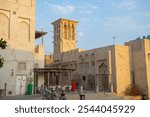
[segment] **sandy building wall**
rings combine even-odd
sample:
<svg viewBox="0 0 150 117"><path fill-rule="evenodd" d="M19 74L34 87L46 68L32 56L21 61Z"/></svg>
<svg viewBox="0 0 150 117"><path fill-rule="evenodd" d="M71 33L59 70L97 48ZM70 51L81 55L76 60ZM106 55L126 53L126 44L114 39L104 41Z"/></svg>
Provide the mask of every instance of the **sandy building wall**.
<svg viewBox="0 0 150 117"><path fill-rule="evenodd" d="M150 40L148 39L143 40L144 42L144 47L145 55L146 69L146 75L147 81L146 79L147 84L146 82L147 88L147 93L146 93L150 99Z"/></svg>
<svg viewBox="0 0 150 117"><path fill-rule="evenodd" d="M119 94L125 93L124 92L125 90L130 83L131 85L130 70L130 65L129 54L129 50L128 46L122 46L116 45L114 48L114 52L115 50L114 54L115 58L111 58L115 60L115 65L113 66L116 74L114 74L114 76L115 80L114 78L115 86L114 84L115 88L114 91Z"/></svg>
<svg viewBox="0 0 150 117"><path fill-rule="evenodd" d="M0 76L1 88L3 88L4 83L7 83L7 94L11 95L15 95L20 93L22 91L17 91L17 89L23 90L23 93L26 93L27 90L28 78L33 78L34 58L34 53L33 55L34 50L35 34L35 4L36 0L0 0L0 38L2 38L7 41L7 49L3 50L0 50L1 55L3 56L5 60L3 68L0 68ZM24 88L25 89L21 89L20 79L24 82ZM19 83L19 84L16 83L20 82Z"/></svg>
<svg viewBox="0 0 150 117"><path fill-rule="evenodd" d="M132 77L132 82L137 85L140 89L142 94L147 95L149 99L150 95L150 73L149 75L150 69L150 61L149 57L150 49L150 40L145 38L144 36L144 38L130 41L126 43L124 43L130 47L130 56L132 72L133 72Z"/></svg>

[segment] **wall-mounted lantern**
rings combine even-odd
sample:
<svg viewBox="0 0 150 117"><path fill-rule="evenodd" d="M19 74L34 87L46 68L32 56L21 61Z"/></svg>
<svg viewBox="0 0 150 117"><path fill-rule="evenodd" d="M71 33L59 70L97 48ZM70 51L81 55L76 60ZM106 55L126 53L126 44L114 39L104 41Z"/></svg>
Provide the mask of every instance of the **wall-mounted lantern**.
<svg viewBox="0 0 150 117"><path fill-rule="evenodd" d="M11 76L15 75L14 74L14 70L12 68L11 70Z"/></svg>
<svg viewBox="0 0 150 117"><path fill-rule="evenodd" d="M31 77L32 73L32 69L30 69L30 73L29 73Z"/></svg>

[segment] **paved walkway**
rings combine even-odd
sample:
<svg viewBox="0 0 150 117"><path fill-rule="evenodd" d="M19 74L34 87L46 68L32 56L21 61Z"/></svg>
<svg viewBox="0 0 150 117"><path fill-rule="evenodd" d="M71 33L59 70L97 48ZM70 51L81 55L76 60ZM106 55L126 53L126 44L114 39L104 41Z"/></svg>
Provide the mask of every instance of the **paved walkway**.
<svg viewBox="0 0 150 117"><path fill-rule="evenodd" d="M42 100L42 97L39 95L20 95L22 96L18 95L16 96L8 96L0 97L0 100Z"/></svg>
<svg viewBox="0 0 150 117"><path fill-rule="evenodd" d="M85 94L85 99L88 100L122 100L123 98L123 97L115 95L117 94L111 93L85 93L84 96ZM75 93L77 94L68 94L66 95L67 99L72 100L80 100L80 98L79 94Z"/></svg>
<svg viewBox="0 0 150 117"><path fill-rule="evenodd" d="M120 96L115 95L117 94L111 93L85 93L85 99L88 100L121 100L124 98ZM42 100L42 97L38 94L36 95L26 95L16 96L12 96L0 97L0 100ZM74 93L70 92L72 93L66 93L67 100L80 100L79 94L78 93Z"/></svg>

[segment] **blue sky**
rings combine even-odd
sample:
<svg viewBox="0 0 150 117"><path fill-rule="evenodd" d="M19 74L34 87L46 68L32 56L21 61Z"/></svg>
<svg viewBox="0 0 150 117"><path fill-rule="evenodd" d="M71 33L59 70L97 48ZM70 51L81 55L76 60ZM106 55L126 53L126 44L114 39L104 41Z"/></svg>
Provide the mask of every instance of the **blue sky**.
<svg viewBox="0 0 150 117"><path fill-rule="evenodd" d="M78 39L77 47L80 48L86 49L86 50L103 46L112 45L113 43L113 38L111 37L115 36L116 38L116 43L118 44L122 44L130 40L136 39L137 37L141 37L145 35L150 35L150 0L37 0L36 13L36 29L38 30L45 29L43 30L49 33L45 36L44 35L45 52L48 53L52 53L53 51L53 43L52 45L53 37L53 28L51 24L51 22L52 22L60 18L66 18L79 21L78 25L77 26L77 41ZM40 40L35 43L40 43Z"/></svg>

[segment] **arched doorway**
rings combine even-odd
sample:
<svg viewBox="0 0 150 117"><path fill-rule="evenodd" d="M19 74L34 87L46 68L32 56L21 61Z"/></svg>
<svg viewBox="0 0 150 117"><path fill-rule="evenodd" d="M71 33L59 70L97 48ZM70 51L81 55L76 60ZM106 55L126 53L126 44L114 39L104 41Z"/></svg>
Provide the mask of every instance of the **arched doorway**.
<svg viewBox="0 0 150 117"><path fill-rule="evenodd" d="M110 82L109 84L109 79L108 66L104 63L103 63L99 66L100 80L99 78L100 83L99 81L99 87L100 91L107 92L111 91L110 90L110 84L109 86Z"/></svg>

